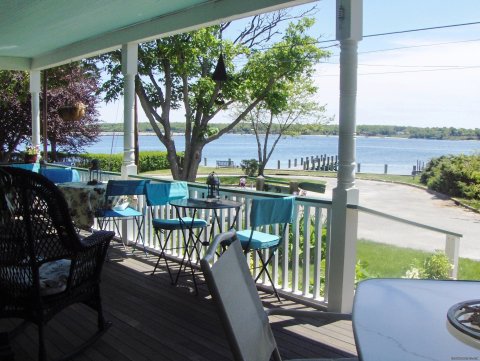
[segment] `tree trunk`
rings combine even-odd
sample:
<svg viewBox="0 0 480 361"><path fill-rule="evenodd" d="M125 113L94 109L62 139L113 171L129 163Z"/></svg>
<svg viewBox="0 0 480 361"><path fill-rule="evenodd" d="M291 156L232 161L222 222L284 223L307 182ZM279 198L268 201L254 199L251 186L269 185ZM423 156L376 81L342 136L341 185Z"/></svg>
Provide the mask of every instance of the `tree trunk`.
<svg viewBox="0 0 480 361"><path fill-rule="evenodd" d="M200 165L202 151L204 144L193 144L190 148L185 150L185 156L183 165L182 180L190 182L194 182L196 180L196 176L198 171L199 163Z"/></svg>
<svg viewBox="0 0 480 361"><path fill-rule="evenodd" d="M264 176L264 170L265 172L266 163L265 165L262 161L262 163L259 163L258 174L260 176Z"/></svg>

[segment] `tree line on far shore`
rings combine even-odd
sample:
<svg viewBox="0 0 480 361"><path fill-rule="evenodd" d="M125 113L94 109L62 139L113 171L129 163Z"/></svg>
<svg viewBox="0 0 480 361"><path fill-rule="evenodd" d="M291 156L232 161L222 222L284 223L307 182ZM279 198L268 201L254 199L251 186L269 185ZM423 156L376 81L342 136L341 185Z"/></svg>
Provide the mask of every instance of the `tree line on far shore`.
<svg viewBox="0 0 480 361"><path fill-rule="evenodd" d="M357 135L362 136L397 137L407 138L462 140L480 140L480 128L471 129L448 127L421 127L403 126L381 125L357 125ZM289 133L291 135L338 135L338 125L326 124L307 124L292 124ZM105 123L101 125L101 132L123 132L123 123ZM253 134L250 123L245 122L237 125L230 133L235 134ZM171 122L171 128L173 133L183 133L185 130L185 123L177 122ZM139 132L154 132L149 122L143 122L138 125ZM215 123L214 125L220 130L226 127L228 123ZM271 125L274 133L276 124Z"/></svg>

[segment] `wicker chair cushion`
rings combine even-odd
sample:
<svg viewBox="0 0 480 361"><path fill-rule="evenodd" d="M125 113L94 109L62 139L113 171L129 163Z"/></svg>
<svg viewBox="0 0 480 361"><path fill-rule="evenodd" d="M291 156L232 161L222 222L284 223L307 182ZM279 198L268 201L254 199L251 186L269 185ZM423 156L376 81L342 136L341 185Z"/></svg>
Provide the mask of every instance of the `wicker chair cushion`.
<svg viewBox="0 0 480 361"><path fill-rule="evenodd" d="M62 292L66 289L69 273L71 262L71 260L65 259L48 262L44 264L39 268L40 284L40 291L42 296L46 296L56 294Z"/></svg>

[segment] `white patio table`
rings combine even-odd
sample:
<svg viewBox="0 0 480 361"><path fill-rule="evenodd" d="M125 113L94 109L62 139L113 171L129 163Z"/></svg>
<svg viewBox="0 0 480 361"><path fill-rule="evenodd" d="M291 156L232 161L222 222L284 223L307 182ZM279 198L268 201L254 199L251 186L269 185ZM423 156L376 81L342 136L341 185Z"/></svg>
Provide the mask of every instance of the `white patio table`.
<svg viewBox="0 0 480 361"><path fill-rule="evenodd" d="M439 360L443 361L462 360L480 360L480 341L463 334L451 325L447 318L447 314L450 308L456 304L461 302L480 298L480 282L472 281L450 281L428 280L398 279L371 279L360 283L357 288L353 310L353 326L356 343L360 360L367 361L414 361Z"/></svg>

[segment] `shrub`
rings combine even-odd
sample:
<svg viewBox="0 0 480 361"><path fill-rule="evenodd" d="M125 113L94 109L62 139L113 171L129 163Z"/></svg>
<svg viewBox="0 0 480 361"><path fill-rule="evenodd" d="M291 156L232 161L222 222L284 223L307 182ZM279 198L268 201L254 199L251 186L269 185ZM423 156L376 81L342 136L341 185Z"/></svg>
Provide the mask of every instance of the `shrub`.
<svg viewBox="0 0 480 361"><path fill-rule="evenodd" d="M425 259L423 269L421 273L421 278L432 279L438 279L436 280L444 279L448 279L450 275L450 271L451 271L453 267L448 258L443 252L438 252L430 256Z"/></svg>
<svg viewBox="0 0 480 361"><path fill-rule="evenodd" d="M437 251L435 254L431 255L426 258L421 266L416 265L412 265L406 272L403 278L428 279L432 279L441 280L450 278L450 272L453 267L448 258L443 252Z"/></svg>
<svg viewBox="0 0 480 361"><path fill-rule="evenodd" d="M421 176L420 181L430 189L453 197L457 197L480 200L480 154L468 156L466 155L450 155L432 159L427 165Z"/></svg>
<svg viewBox="0 0 480 361"><path fill-rule="evenodd" d="M123 154L114 154L110 155L106 154L83 154L78 156L79 160L74 164L78 167L85 168L89 168L92 159L98 159L100 162L101 169L105 171L120 172L123 160ZM146 151L144 152L140 152L139 157L139 173L144 172L170 168L166 152L156 151Z"/></svg>
<svg viewBox="0 0 480 361"><path fill-rule="evenodd" d="M256 175L258 171L259 165L258 161L255 159L250 159L248 160L242 160L240 164L241 168L245 175L252 177Z"/></svg>

